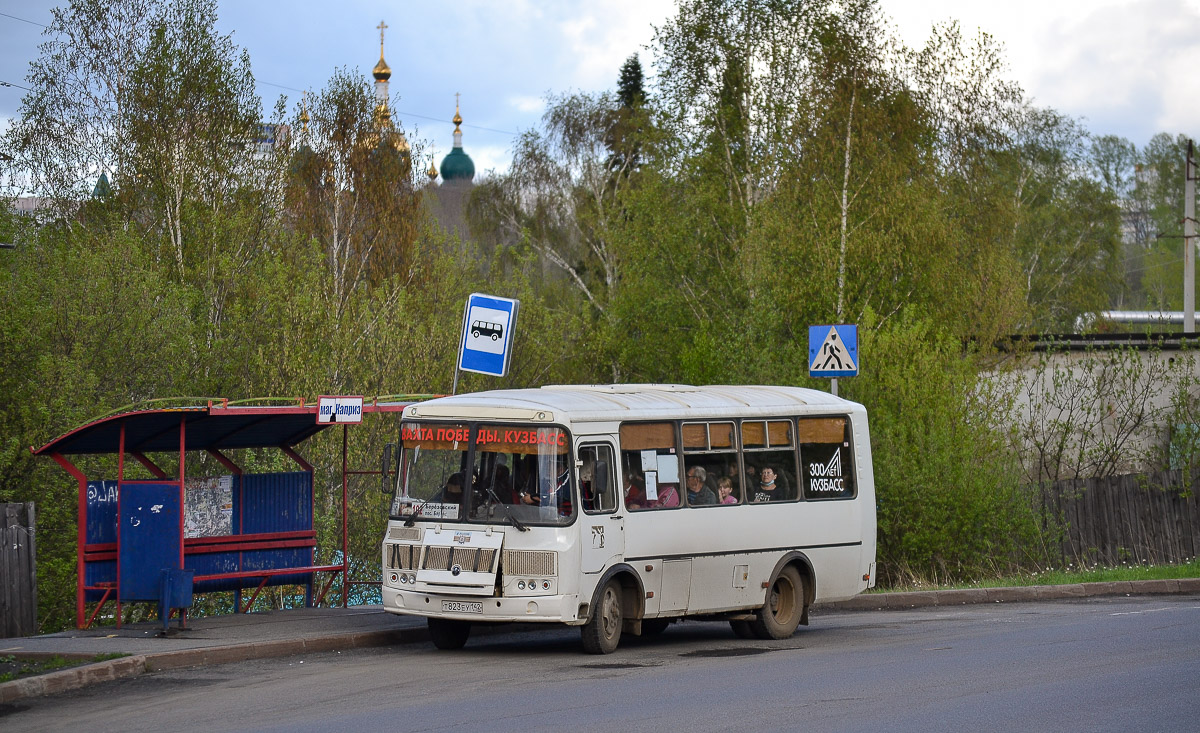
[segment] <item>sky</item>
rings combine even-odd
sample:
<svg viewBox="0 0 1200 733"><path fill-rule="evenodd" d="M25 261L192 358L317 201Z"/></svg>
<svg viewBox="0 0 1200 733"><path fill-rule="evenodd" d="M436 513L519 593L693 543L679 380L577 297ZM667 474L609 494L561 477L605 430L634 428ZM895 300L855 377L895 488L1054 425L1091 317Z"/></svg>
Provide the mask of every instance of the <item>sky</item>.
<svg viewBox="0 0 1200 733"><path fill-rule="evenodd" d="M284 4L220 0L218 28L248 50L264 106L269 109L281 93L297 104L302 90L320 91L337 67L347 67L368 75L379 58L379 21L386 21L385 59L394 72L390 84L393 113L411 139L433 147L438 164L452 145L455 94L460 92L464 147L479 171L505 171L517 133L539 125L547 93L613 90L622 62L637 52L648 75L652 71L649 46L655 29L674 13L672 0L458 0L451 2L364 0L294 0ZM908 45L922 46L934 24L957 19L967 36L986 31L1004 45L1010 78L1020 84L1033 103L1082 119L1092 134L1119 134L1141 147L1157 132L1197 134L1200 123L1200 0L881 0L881 6ZM50 9L67 0L0 0L0 81L25 87L28 63L37 56L43 28L51 19ZM19 112L22 89L0 85L0 130Z"/></svg>

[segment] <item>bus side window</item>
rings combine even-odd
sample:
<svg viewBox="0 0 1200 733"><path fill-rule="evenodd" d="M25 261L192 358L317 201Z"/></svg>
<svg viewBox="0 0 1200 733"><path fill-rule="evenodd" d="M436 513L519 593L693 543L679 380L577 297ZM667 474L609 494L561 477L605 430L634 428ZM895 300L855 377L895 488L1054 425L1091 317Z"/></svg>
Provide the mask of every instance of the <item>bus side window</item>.
<svg viewBox="0 0 1200 733"><path fill-rule="evenodd" d="M580 447L578 456L582 464L580 470L580 492L582 505L585 513L612 512L617 506L615 486L615 467L612 448L607 445L588 445Z"/></svg>
<svg viewBox="0 0 1200 733"><path fill-rule="evenodd" d="M682 490L680 486L679 456L674 423L668 422L652 423L625 423L620 426L620 431L624 500L628 509L633 510L674 508L680 506Z"/></svg>
<svg viewBox="0 0 1200 733"><path fill-rule="evenodd" d="M803 495L805 499L850 499L856 495L855 479L850 442L852 438L848 419L844 417L802 418L798 422L801 462Z"/></svg>

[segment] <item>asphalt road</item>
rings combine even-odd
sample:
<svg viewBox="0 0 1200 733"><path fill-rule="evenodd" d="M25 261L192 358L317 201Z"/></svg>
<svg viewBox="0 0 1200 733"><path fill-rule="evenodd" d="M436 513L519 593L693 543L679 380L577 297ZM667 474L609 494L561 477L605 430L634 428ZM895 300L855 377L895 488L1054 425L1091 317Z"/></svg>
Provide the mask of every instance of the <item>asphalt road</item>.
<svg viewBox="0 0 1200 733"><path fill-rule="evenodd" d="M439 652L425 644L347 651L161 672L0 707L0 729L15 731L115 730L294 731L633 731L803 730L810 731L1200 731L1200 598L1159 596L822 614L788 641L741 641L722 623L677 624L655 639L624 639L617 653L601 657L583 655L576 630L557 627L474 638L461 652Z"/></svg>

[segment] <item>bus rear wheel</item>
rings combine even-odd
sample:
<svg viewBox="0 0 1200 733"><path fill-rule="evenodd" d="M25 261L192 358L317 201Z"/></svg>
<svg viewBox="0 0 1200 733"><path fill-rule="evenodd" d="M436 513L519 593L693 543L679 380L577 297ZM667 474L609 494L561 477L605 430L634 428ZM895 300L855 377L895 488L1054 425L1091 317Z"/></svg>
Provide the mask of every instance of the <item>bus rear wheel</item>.
<svg viewBox="0 0 1200 733"><path fill-rule="evenodd" d="M619 644L623 623L621 588L616 580L610 580L604 587L590 619L581 629L581 636L584 649L589 654L607 654L613 652Z"/></svg>
<svg viewBox="0 0 1200 733"><path fill-rule="evenodd" d="M469 622L451 619L434 618L430 617L428 621L428 628L431 639L437 648L443 650L454 650L461 649L469 638L471 627Z"/></svg>
<svg viewBox="0 0 1200 733"><path fill-rule="evenodd" d="M754 620L749 622L750 627L756 637L763 639L785 639L791 637L797 629L802 615L804 600L804 591L803 580L794 566L789 565L783 568L771 584L764 606L757 611Z"/></svg>

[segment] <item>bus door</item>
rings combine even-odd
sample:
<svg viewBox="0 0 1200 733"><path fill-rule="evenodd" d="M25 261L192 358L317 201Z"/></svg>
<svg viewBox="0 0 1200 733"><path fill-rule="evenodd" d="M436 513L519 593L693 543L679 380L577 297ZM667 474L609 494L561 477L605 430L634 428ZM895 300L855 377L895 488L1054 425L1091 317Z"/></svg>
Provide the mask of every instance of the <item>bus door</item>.
<svg viewBox="0 0 1200 733"><path fill-rule="evenodd" d="M617 491L615 452L611 444L595 442L579 443L577 451L577 463L579 472L582 562L583 573L598 573L623 556L625 543L624 532L624 515Z"/></svg>

